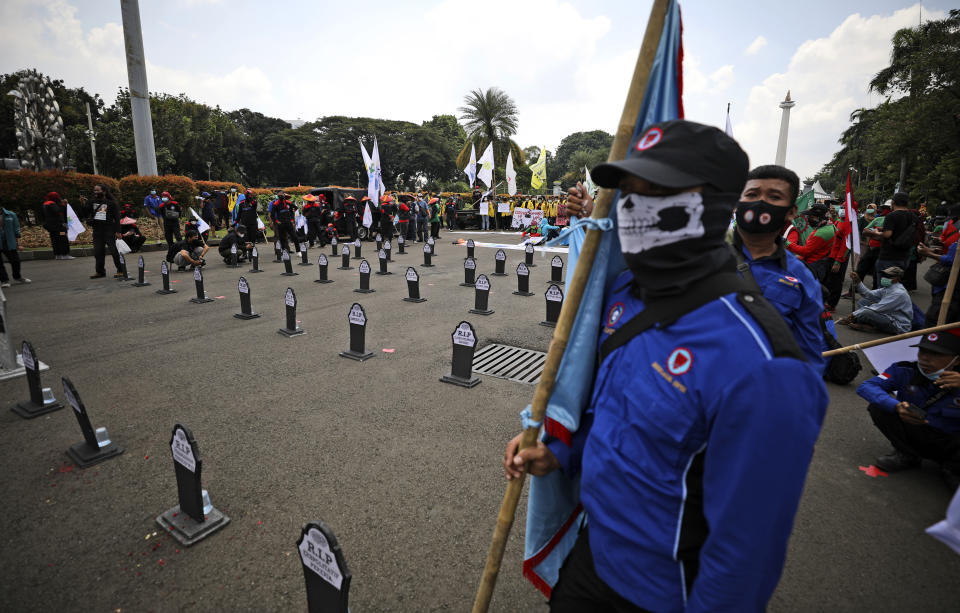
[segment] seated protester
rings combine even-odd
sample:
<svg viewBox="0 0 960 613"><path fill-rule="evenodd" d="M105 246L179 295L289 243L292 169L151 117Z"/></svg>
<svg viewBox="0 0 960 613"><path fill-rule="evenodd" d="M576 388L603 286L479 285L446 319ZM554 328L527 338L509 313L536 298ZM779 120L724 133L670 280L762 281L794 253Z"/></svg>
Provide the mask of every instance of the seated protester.
<svg viewBox="0 0 960 613"><path fill-rule="evenodd" d="M828 219L829 208L825 205L818 203L811 206L801 214L807 217L809 226L814 229L802 246L788 242L785 247L807 265L820 283L824 282L830 269L832 262L829 256L837 229Z"/></svg>
<svg viewBox="0 0 960 613"><path fill-rule="evenodd" d="M225 264L231 264L231 248L235 246L237 254L237 261L241 262L245 260L244 256L247 250L252 247L246 237L246 228L243 224L239 224L235 227L228 228L227 235L219 242L218 251Z"/></svg>
<svg viewBox="0 0 960 613"><path fill-rule="evenodd" d="M906 289L902 284L903 269L899 267L890 267L881 271L881 289L869 291L855 272L851 272L850 276L856 284L855 291L862 295L858 308L848 316L836 322L841 325L848 325L852 328L863 331L879 331L891 334L899 334L911 331L913 316L913 303Z"/></svg>
<svg viewBox="0 0 960 613"><path fill-rule="evenodd" d="M139 213L135 207L130 203L125 203L120 207L119 214L122 217L127 217L134 220L138 219Z"/></svg>
<svg viewBox="0 0 960 613"><path fill-rule="evenodd" d="M195 267L201 267L206 264L203 258L209 248L201 239L199 234L188 230L185 235L185 239L176 244L176 252L174 256L174 262L177 266L179 271L184 271L188 265L193 269Z"/></svg>
<svg viewBox="0 0 960 613"><path fill-rule="evenodd" d="M547 218L543 216L538 226L538 230L541 236L548 240L555 238L559 235L559 227L548 222Z"/></svg>
<svg viewBox="0 0 960 613"><path fill-rule="evenodd" d="M875 465L884 471L892 472L919 467L923 458L938 462L941 466L941 473L951 491L960 485L960 385L960 375L957 371L960 354L960 329L924 335L918 346L917 362L897 362L886 369L883 373L864 382L858 388L857 393L869 402L868 410L876 426L895 448L892 452L876 459Z"/></svg>
<svg viewBox="0 0 960 613"><path fill-rule="evenodd" d="M120 225L121 239L125 242L132 252L137 252L142 246L146 239L138 228L134 218L124 216L120 220Z"/></svg>
<svg viewBox="0 0 960 613"><path fill-rule="evenodd" d="M931 283L931 303L925 314L925 326L929 327L937 325L941 308L946 292L946 280L941 279L936 286ZM941 255L940 250L932 249L921 243L918 247L919 253L924 256L938 259L936 263L951 268L956 254L958 242L952 241L945 254ZM960 283L954 289L953 297L950 302L945 322L960 321Z"/></svg>

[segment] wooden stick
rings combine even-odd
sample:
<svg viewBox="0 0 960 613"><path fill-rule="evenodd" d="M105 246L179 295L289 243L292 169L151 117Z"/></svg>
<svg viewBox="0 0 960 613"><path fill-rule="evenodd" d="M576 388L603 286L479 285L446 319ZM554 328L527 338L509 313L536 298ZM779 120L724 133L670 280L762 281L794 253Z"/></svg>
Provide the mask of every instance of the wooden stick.
<svg viewBox="0 0 960 613"><path fill-rule="evenodd" d="M932 327L892 336L830 350L822 353L822 357L829 357L856 350L860 350L897 341L924 335L934 332L958 328L960 328L960 322L953 322L953 323L937 325Z"/></svg>
<svg viewBox="0 0 960 613"><path fill-rule="evenodd" d="M576 265L552 339L539 383L534 395L531 412L533 421L541 422L545 415L547 403L552 392L555 380L600 242L601 230L588 230ZM654 0L645 34L608 161L618 161L624 159L632 137L665 21L669 0ZM508 482L472 611L476 613L485 613L488 609L523 486L523 478L518 478ZM598 219L607 217L616 189L601 189L596 199L592 217ZM540 427L524 429L519 449L535 446Z"/></svg>
<svg viewBox="0 0 960 613"><path fill-rule="evenodd" d="M942 326L946 321L948 311L956 285L958 274L960 258L955 254L946 288L944 297L941 303L937 324Z"/></svg>

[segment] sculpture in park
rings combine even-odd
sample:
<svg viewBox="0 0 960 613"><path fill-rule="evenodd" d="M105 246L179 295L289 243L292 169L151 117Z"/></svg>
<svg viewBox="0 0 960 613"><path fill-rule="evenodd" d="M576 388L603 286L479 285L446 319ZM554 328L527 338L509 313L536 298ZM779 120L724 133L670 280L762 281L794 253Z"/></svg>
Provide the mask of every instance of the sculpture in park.
<svg viewBox="0 0 960 613"><path fill-rule="evenodd" d="M62 116L48 77L40 75L35 69L22 72L17 88L7 93L15 98L15 129L18 142L18 155L22 167L31 170L64 169L66 161L65 137Z"/></svg>

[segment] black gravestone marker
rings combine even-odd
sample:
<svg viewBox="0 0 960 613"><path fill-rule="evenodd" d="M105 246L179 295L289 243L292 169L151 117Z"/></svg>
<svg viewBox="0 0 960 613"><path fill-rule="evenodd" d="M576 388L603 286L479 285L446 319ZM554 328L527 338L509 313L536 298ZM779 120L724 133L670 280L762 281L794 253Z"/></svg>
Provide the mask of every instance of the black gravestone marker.
<svg viewBox="0 0 960 613"><path fill-rule="evenodd" d="M558 285L551 284L545 293L546 305L546 320L541 322L540 325L551 327L555 327L561 311L564 297L562 291Z"/></svg>
<svg viewBox="0 0 960 613"><path fill-rule="evenodd" d="M527 243L525 247L525 263L528 268L535 267L537 265L533 263L534 249L533 245L531 243Z"/></svg>
<svg viewBox="0 0 960 613"><path fill-rule="evenodd" d="M190 430L178 423L174 427L170 441L176 476L179 503L156 518L157 523L183 545L189 546L199 541L227 525L231 519L210 504L209 494L201 487L201 475L202 463L197 444Z"/></svg>
<svg viewBox="0 0 960 613"><path fill-rule="evenodd" d="M379 271L375 274L380 275L388 275L393 274L388 271L388 261L387 254L385 249L381 249L378 254L379 258Z"/></svg>
<svg viewBox="0 0 960 613"><path fill-rule="evenodd" d="M375 237L376 246L376 250L379 252L383 247L383 239L381 234L377 233Z"/></svg>
<svg viewBox="0 0 960 613"><path fill-rule="evenodd" d="M424 262L423 265L425 267L433 267L431 262L432 256L432 252L431 248L429 244L423 246L423 251Z"/></svg>
<svg viewBox="0 0 960 613"><path fill-rule="evenodd" d="M45 389L41 388L40 369L40 362L35 353L32 344L24 340L21 347L21 358L25 371L30 399L26 401L22 401L12 406L11 410L24 418L32 418L61 409L63 405L55 399L52 392L49 388Z"/></svg>
<svg viewBox="0 0 960 613"><path fill-rule="evenodd" d="M274 263L278 263L282 262L281 256L282 254L282 246L279 240L275 240L275 258Z"/></svg>
<svg viewBox="0 0 960 613"><path fill-rule="evenodd" d="M362 259L361 252L362 244L360 239L358 237L354 243L354 259Z"/></svg>
<svg viewBox="0 0 960 613"><path fill-rule="evenodd" d="M306 242L302 242L300 245L300 249L301 261L298 265L303 266L310 266L308 258L308 246Z"/></svg>
<svg viewBox="0 0 960 613"><path fill-rule="evenodd" d="M441 377L440 381L464 387L471 388L479 384L480 379L472 376L472 363L477 341L474 329L470 323L462 320L452 334L453 350L451 374Z"/></svg>
<svg viewBox="0 0 960 613"><path fill-rule="evenodd" d="M124 450L111 441L106 428L102 427L95 430L91 424L86 410L75 388L70 380L64 376L62 383L65 396L68 402L73 409L83 435L84 440L69 447L66 454L81 468L85 468L121 454Z"/></svg>
<svg viewBox="0 0 960 613"><path fill-rule="evenodd" d="M128 274L125 258L123 254L118 254L118 258L120 266L120 272L123 276L116 279L119 281L129 281L133 280Z"/></svg>
<svg viewBox="0 0 960 613"><path fill-rule="evenodd" d="M475 307L468 312L476 314L485 315L494 314L493 310L488 309L488 305L490 288L490 284L486 275L481 274L477 279L475 283Z"/></svg>
<svg viewBox="0 0 960 613"><path fill-rule="evenodd" d="M282 251L281 259L284 265L284 272L280 274L283 276L295 276L299 274L293 271L292 267L292 263L289 252L286 250Z"/></svg>
<svg viewBox="0 0 960 613"><path fill-rule="evenodd" d="M330 283L333 281L328 278L328 261L326 255L321 253L318 257L318 279L313 282L318 283Z"/></svg>
<svg viewBox="0 0 960 613"><path fill-rule="evenodd" d="M408 267L405 276L408 288L408 297L403 298L404 301L418 303L426 301L426 299L420 297L419 288L419 276L414 267ZM428 257L428 253L425 252L425 257Z"/></svg>
<svg viewBox="0 0 960 613"><path fill-rule="evenodd" d="M247 272L252 273L259 273L264 271L259 268L259 256L258 251L256 246L254 246L251 252L252 268Z"/></svg>
<svg viewBox="0 0 960 613"><path fill-rule="evenodd" d="M502 249L498 249L495 255L495 272L492 274L495 276L508 276L505 272L506 257L505 253Z"/></svg>
<svg viewBox="0 0 960 613"><path fill-rule="evenodd" d="M467 258L475 258L475 243L473 239L468 239L466 243L467 254Z"/></svg>
<svg viewBox="0 0 960 613"><path fill-rule="evenodd" d="M361 293L372 293L376 291L370 288L370 266L366 260L362 260L358 268L360 280L360 287L354 290L354 292Z"/></svg>
<svg viewBox="0 0 960 613"><path fill-rule="evenodd" d="M476 261L472 258L467 258L464 262L464 282L459 285L469 287L474 287L474 278L476 266Z"/></svg>
<svg viewBox="0 0 960 613"><path fill-rule="evenodd" d="M342 248L341 254L342 260L342 265L337 269L342 270L351 270L352 268L350 265L350 251L349 246L345 244Z"/></svg>
<svg viewBox="0 0 960 613"><path fill-rule="evenodd" d="M352 576L336 538L330 529L321 520L304 525L297 543L305 579L309 613L349 613L348 598Z"/></svg>
<svg viewBox="0 0 960 613"><path fill-rule="evenodd" d="M349 350L339 353L340 356L362 362L372 357L374 353L365 351L365 329L367 321L364 308L358 303L354 303L351 307L348 317L350 329L350 346Z"/></svg>
<svg viewBox="0 0 960 613"><path fill-rule="evenodd" d="M405 244L405 240L403 236L398 236L397 242L398 244L398 254L402 254L401 255L405 254L404 248Z"/></svg>
<svg viewBox="0 0 960 613"><path fill-rule="evenodd" d="M334 235L331 239L331 256L336 257L338 254L338 238ZM348 253L349 255L349 250Z"/></svg>
<svg viewBox="0 0 960 613"><path fill-rule="evenodd" d="M230 250L230 261L227 266L230 268L239 268L237 247L236 244L232 244Z"/></svg>
<svg viewBox="0 0 960 613"><path fill-rule="evenodd" d="M285 293L285 312L286 328L277 329L279 333L289 337L305 334L305 331L299 327L296 317L297 300L293 289L288 287Z"/></svg>
<svg viewBox="0 0 960 613"><path fill-rule="evenodd" d="M149 282L145 282L145 265L143 257L139 255L138 262L138 273L137 282L133 284L133 287L139 287L148 286L151 284Z"/></svg>
<svg viewBox="0 0 960 613"><path fill-rule="evenodd" d="M200 268L194 268L194 277L196 289L196 297L190 299L191 302L199 304L202 303L213 302L213 299L208 298L204 290L204 285L202 273Z"/></svg>
<svg viewBox="0 0 960 613"><path fill-rule="evenodd" d="M162 295L176 293L177 291L170 288L169 267L168 263L165 261L161 262L162 289L156 291L156 293Z"/></svg>
<svg viewBox="0 0 960 613"><path fill-rule="evenodd" d="M427 243L430 249L431 255L431 256L435 256L436 254L436 246L435 241L433 237L429 237Z"/></svg>
<svg viewBox="0 0 960 613"><path fill-rule="evenodd" d="M564 262L560 256L554 256L551 261L551 278L550 282L555 283L564 284L563 273Z"/></svg>
<svg viewBox="0 0 960 613"><path fill-rule="evenodd" d="M260 314L252 311L250 289L247 280L241 276L238 282L238 286L241 308L241 312L234 314L234 317L243 320L248 320L260 317Z"/></svg>
<svg viewBox="0 0 960 613"><path fill-rule="evenodd" d="M392 243L388 240L383 243L383 250L385 253L387 261L392 261L391 253Z"/></svg>
<svg viewBox="0 0 960 613"><path fill-rule="evenodd" d="M526 296L531 296L534 294L529 291L529 272L528 268L524 262L520 262L517 267L516 272L518 284L518 290L512 293L515 295Z"/></svg>

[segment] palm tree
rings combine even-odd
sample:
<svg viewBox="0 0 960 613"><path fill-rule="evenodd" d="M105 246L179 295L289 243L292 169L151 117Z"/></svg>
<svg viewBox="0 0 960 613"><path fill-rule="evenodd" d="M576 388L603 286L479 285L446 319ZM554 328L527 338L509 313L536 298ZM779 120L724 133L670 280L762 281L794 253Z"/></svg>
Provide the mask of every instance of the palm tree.
<svg viewBox="0 0 960 613"><path fill-rule="evenodd" d="M464 105L458 109L464 122L468 138L467 142L457 157L458 168L464 168L469 162L471 145L475 146L479 157L490 143L494 142L494 159L500 164L505 164L508 150L512 153L514 164L518 166L524 164L525 158L521 149L511 138L516 133L518 124L518 111L515 103L507 93L495 86L484 91L476 89L465 96Z"/></svg>

